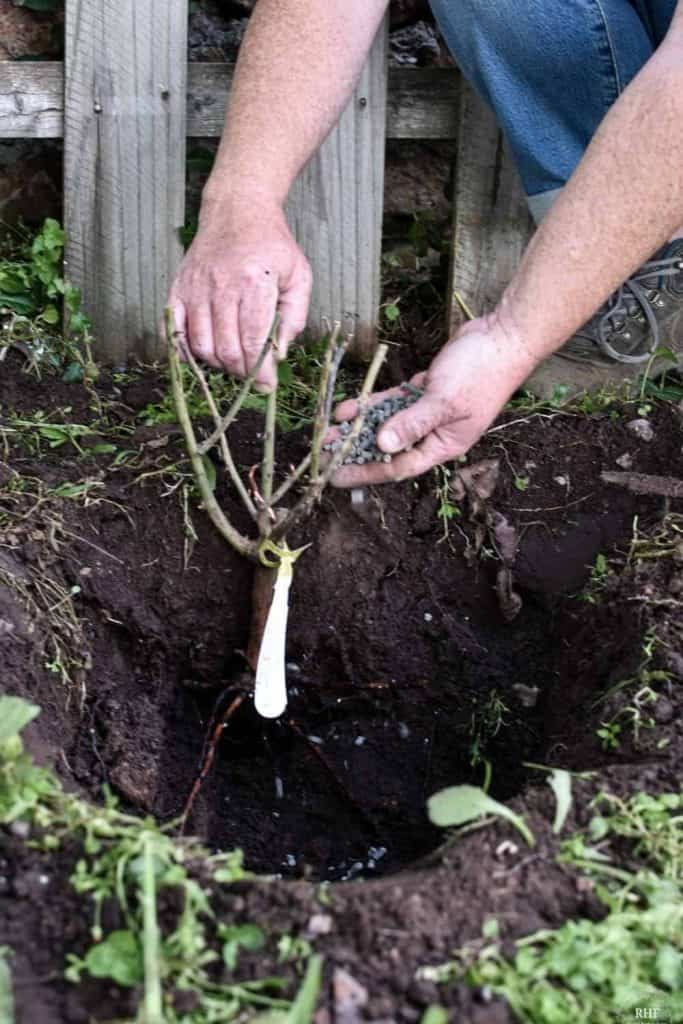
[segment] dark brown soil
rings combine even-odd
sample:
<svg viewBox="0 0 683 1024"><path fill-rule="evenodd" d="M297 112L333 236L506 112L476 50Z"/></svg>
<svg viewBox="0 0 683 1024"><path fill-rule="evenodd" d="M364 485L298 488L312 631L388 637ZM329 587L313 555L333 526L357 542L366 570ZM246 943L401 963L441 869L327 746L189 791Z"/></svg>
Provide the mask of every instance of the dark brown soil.
<svg viewBox="0 0 683 1024"><path fill-rule="evenodd" d="M596 909L590 894L554 863L550 799L533 784L525 760L601 771L601 783L673 788L683 744L675 723L675 691L666 696L674 711L659 728L672 734L665 752L624 742L618 753L605 754L594 734L601 712L590 707L601 690L631 674L642 659L643 638L658 613L669 670L681 674L680 636L669 612L634 600L646 585L671 596L681 571L671 559L655 563L655 575L606 580L591 604L579 596L598 554L628 553L635 520L644 535L677 505L602 484L599 474L628 451L638 472L683 476L679 416L665 405L652 412L655 440L638 441L627 427L629 414L507 416L469 457L500 459L500 478L487 510L504 514L519 534L513 581L524 605L513 623L504 621L494 585L500 566L493 542L466 501L444 540L434 476L373 492L358 512L344 492L327 496L314 523L295 541L313 542L296 569L288 645L290 707L283 721L266 725L246 702L226 730L189 824L213 849L241 847L251 869L305 881L258 884L219 897L225 916L264 921L272 931L303 932L316 907L317 880L389 876L332 888L333 931L316 942L332 967L345 967L369 990L368 1020L415 1020L437 991L413 980L416 966L446 959L451 949L478 934L483 918L497 915L510 937ZM216 535L171 464L188 473L174 426L142 427L138 413L164 385L149 372L126 384L103 381L98 389L109 420L132 431L115 444L136 453L133 466L112 466L116 454L18 447L10 432L0 472L0 507L8 510L0 544L0 612L4 691L30 696L45 709L30 731L32 749L73 785L96 797L108 781L130 807L168 820L180 814L197 772L211 717L243 675L250 610L251 569ZM87 943L87 913L68 888L69 855L47 860L0 833L0 872L6 888L0 942L15 948L20 1024L106 1021L127 1011L119 996L98 986L73 991L60 981L65 952ZM425 800L444 785L483 780L483 757L493 765L493 795L522 800L541 841L533 856L496 854L505 829L473 834L428 868L404 870L428 855L444 838L426 821ZM46 409L52 421L92 421L88 393L50 380L40 384L18 373L10 357L0 381L2 423ZM72 660L70 683L44 667L54 656L47 609L45 579L72 594L78 624L64 639ZM505 1021L507 1011L455 990L438 998L478 1022ZM259 461L258 418L244 420L234 446L244 469ZM88 499L48 499L22 520L41 488L93 480ZM284 443L283 463L295 458L303 441L295 436ZM17 474L32 481L18 498Z"/></svg>

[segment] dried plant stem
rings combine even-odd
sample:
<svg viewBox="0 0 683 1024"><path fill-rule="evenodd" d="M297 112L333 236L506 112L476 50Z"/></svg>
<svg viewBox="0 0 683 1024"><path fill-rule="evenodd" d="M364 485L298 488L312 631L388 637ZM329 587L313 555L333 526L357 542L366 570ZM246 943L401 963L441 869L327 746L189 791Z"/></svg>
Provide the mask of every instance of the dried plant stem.
<svg viewBox="0 0 683 1024"><path fill-rule="evenodd" d="M273 495L272 502L273 507L276 507L282 499L296 482L300 479L310 467L313 453L309 452L289 475Z"/></svg>
<svg viewBox="0 0 683 1024"><path fill-rule="evenodd" d="M258 558L258 543L246 538L236 530L228 520L216 500L209 482L203 460L203 454L199 448L188 408L182 380L179 343L172 309L166 309L166 329L169 353L169 361L171 388L181 428L184 434L189 457L205 508L213 523L230 545L242 555L254 559Z"/></svg>
<svg viewBox="0 0 683 1024"><path fill-rule="evenodd" d="M275 456L276 419L277 413L277 397L278 389L276 384L272 391L267 395L264 442L264 451L262 473L262 483L261 487L263 500L266 508L266 514L264 518L267 522L269 518L267 514L272 502Z"/></svg>
<svg viewBox="0 0 683 1024"><path fill-rule="evenodd" d="M231 454L226 431L222 429L219 438L219 445L223 461L236 489L252 518L257 521L258 512L240 476ZM208 405L217 431L221 426L221 417L214 398L204 373L194 358L190 350L186 348L185 353L188 363L199 383Z"/></svg>
<svg viewBox="0 0 683 1024"><path fill-rule="evenodd" d="M341 329L340 321L335 321L327 346L321 377L319 384L318 401L314 425L311 453L311 476L313 480L317 479L319 472L319 461L328 421L325 412L327 403L328 383L331 375L336 346Z"/></svg>
<svg viewBox="0 0 683 1024"><path fill-rule="evenodd" d="M246 377L240 390L226 414L220 421L211 435L198 446L199 453L204 454L212 448L219 441L220 437L230 426L238 414L250 392L257 375L274 344L274 333L273 331L265 343L257 361L250 374Z"/></svg>
<svg viewBox="0 0 683 1024"><path fill-rule="evenodd" d="M342 342L338 342L340 324L335 323L335 333L328 348L325 365L319 391L319 404L314 425L313 441L311 450L291 472L274 495L272 503L275 507L311 466L311 479L316 480L319 475L319 460L331 415L337 377L344 356L354 336L348 334ZM317 454L317 466L314 461Z"/></svg>
<svg viewBox="0 0 683 1024"><path fill-rule="evenodd" d="M281 539L309 514L325 488L350 452L361 431L367 410L369 399L388 351L388 345L380 344L377 349L366 375L358 401L358 410L350 432L345 439L341 449L334 454L324 471L317 479L312 481L298 502L287 514L274 529L272 534L273 540Z"/></svg>

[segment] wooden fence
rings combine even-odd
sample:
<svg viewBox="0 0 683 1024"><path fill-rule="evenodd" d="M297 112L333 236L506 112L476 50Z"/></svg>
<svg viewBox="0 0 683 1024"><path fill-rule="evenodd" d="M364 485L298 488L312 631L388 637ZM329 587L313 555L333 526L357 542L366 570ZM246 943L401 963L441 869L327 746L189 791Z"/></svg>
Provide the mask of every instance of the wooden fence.
<svg viewBox="0 0 683 1024"><path fill-rule="evenodd" d="M64 218L68 237L67 274L83 291L85 306L93 319L100 358L117 363L132 353L147 359L158 356L157 321L182 252L178 235L185 216L186 138L215 138L221 133L232 73L230 64L187 63L188 0L66 0L65 62L0 62L0 139L64 139ZM529 237L530 225L523 194L493 117L452 68L387 68L387 24L381 28L354 94L338 124L295 183L288 205L288 219L315 272L310 323L317 329L322 315L354 318L360 350L366 354L373 346L379 307L385 139L457 140L453 229L452 288L477 312L490 308L509 279ZM456 324L460 308L453 302L451 320Z"/></svg>

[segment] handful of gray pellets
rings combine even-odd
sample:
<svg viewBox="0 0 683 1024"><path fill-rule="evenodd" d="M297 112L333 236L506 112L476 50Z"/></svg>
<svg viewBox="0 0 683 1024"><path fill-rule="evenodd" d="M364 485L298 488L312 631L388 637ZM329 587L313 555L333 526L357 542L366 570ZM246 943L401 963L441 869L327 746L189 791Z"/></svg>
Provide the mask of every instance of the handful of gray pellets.
<svg viewBox="0 0 683 1024"><path fill-rule="evenodd" d="M423 395L423 391L410 383L403 383L401 387L401 393L388 397L369 408L364 420L360 433L343 464L363 464L373 462L383 462L388 463L392 461L392 455L381 451L377 446L377 434L383 423L397 413L411 406ZM346 437L352 430L352 421L344 421L339 426L341 437L324 446L324 450L335 453L340 450Z"/></svg>

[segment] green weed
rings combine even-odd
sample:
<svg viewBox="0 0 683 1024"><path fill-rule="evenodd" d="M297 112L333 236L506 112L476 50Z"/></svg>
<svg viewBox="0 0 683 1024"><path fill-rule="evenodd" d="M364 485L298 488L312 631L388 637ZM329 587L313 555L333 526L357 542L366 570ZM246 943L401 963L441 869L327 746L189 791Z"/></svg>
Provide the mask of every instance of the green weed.
<svg viewBox="0 0 683 1024"><path fill-rule="evenodd" d="M614 574L609 562L604 554L600 553L596 556L595 564L592 566L589 580L580 596L581 600L591 604L599 604L602 599L603 593L610 579Z"/></svg>
<svg viewBox="0 0 683 1024"><path fill-rule="evenodd" d="M451 482L452 470L443 465L436 468L437 484L436 492L437 500L437 515L443 526L443 534L441 539L448 541L450 537L450 522L462 516L462 512L458 505L452 501Z"/></svg>
<svg viewBox="0 0 683 1024"><path fill-rule="evenodd" d="M303 428L312 422L316 409L318 384L327 338L313 344L292 346L287 360L278 365L278 399L277 422L279 429L286 432ZM187 366L182 365L183 382L190 416L194 421L210 417L208 405L195 376ZM220 409L229 406L240 390L242 382L219 371L207 372L207 381ZM172 397L169 390L159 402L148 404L139 415L146 426L176 422L176 415ZM243 408L254 410L265 416L266 396L252 392L244 401ZM344 386L345 373L342 368L339 375L339 385L335 394L335 402L342 401L346 394Z"/></svg>
<svg viewBox="0 0 683 1024"><path fill-rule="evenodd" d="M511 958L503 954L497 921L487 921L481 939L457 951L452 961L440 967L420 969L420 977L443 984L458 980L506 999L518 1020L530 1024L587 1024L643 1018L635 1009L660 1007L671 1015L658 1019L680 1020L683 1007L683 891L681 881L683 858L683 796L679 794L650 795L641 793L627 800L603 793L593 803L598 812L591 821L586 835L579 834L562 844L559 862L591 874L606 915L601 921L571 920L556 930L543 930L516 942L516 954ZM618 862L614 849L622 850L624 842L629 846L629 860L637 859L637 866L625 868Z"/></svg>
<svg viewBox="0 0 683 1024"><path fill-rule="evenodd" d="M650 630L643 642L643 659L634 674L609 687L592 705L593 709L602 708L608 712L596 732L604 750L616 750L628 732L636 747L640 744L643 732L655 730L656 722L650 711L660 697L655 687L662 684L671 684L671 675L668 671L652 667L660 645L656 633ZM666 740L659 747L666 744Z"/></svg>
<svg viewBox="0 0 683 1024"><path fill-rule="evenodd" d="M489 694L485 703L473 712L470 721L470 763L474 768L484 760L490 743L508 723L506 717L511 711L494 688Z"/></svg>
<svg viewBox="0 0 683 1024"><path fill-rule="evenodd" d="M70 955L65 974L75 984L85 975L112 980L125 987L141 986L142 996L136 1024L216 1024L227 1021L252 1019L255 1011L268 1010L270 1024L309 1024L320 986L321 959L312 955L300 993L293 1005L281 996L285 980L272 976L250 981L220 980L235 973L241 950L260 950L266 937L259 927L248 923L231 926L216 921L210 903L210 888L247 878L239 851L210 857L195 839L175 839L169 834L173 825L159 827L151 818L139 819L121 812L113 795L106 791L104 806L97 807L64 790L52 771L37 766L24 749L20 732L39 712L39 708L12 696L0 698L0 825L22 820L31 826L38 838L33 842L47 852L75 842L83 849L70 880L75 890L91 902L93 909L91 932L95 944L81 957ZM157 914L158 897L168 889L180 909L173 924L162 935ZM103 905L116 903L122 925L105 935L102 923ZM181 993L192 993L195 1010L176 1009ZM192 873L189 866L203 864L201 881ZM223 946L220 954L215 950L214 934ZM0 975L0 996L2 1000L4 975Z"/></svg>
<svg viewBox="0 0 683 1024"><path fill-rule="evenodd" d="M39 376L43 369L60 371L67 382L98 376L91 354L91 324L82 309L80 292L63 276L63 262L65 235L59 223L48 218L38 233L33 236L21 228L5 238L0 264L0 360L10 347L18 348L27 356L27 367Z"/></svg>

